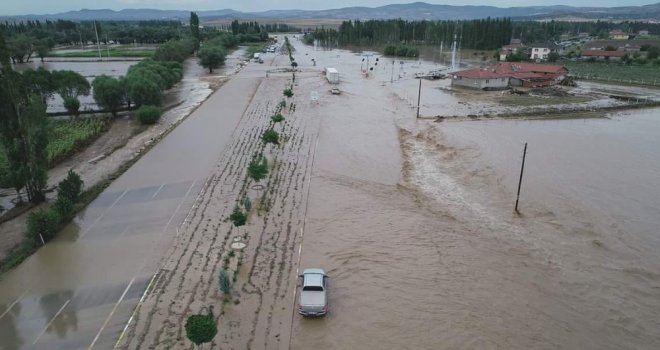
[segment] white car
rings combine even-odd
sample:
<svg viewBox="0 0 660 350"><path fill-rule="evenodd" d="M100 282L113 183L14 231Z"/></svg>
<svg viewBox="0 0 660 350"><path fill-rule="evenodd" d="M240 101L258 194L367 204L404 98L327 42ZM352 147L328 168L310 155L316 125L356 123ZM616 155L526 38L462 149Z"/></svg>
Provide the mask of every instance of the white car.
<svg viewBox="0 0 660 350"><path fill-rule="evenodd" d="M314 268L306 269L298 276L302 279L301 287L299 296L298 311L301 315L310 317L317 316L323 316L328 312L329 308L327 296L327 283L328 277L322 269Z"/></svg>

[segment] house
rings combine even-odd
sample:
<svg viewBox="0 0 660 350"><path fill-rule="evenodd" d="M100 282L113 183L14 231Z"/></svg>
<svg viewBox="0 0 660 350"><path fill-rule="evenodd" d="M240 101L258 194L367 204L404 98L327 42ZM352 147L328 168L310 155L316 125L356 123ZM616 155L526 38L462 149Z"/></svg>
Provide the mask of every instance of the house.
<svg viewBox="0 0 660 350"><path fill-rule="evenodd" d="M621 60L627 53L623 51L614 51L592 50L586 50L581 52L581 58L593 58L601 60Z"/></svg>
<svg viewBox="0 0 660 350"><path fill-rule="evenodd" d="M638 35L641 36L649 36L649 31L647 30L639 30Z"/></svg>
<svg viewBox="0 0 660 350"><path fill-rule="evenodd" d="M507 89L509 85L509 75L497 72L491 68L476 68L452 73L452 81L451 85L484 90L490 90Z"/></svg>
<svg viewBox="0 0 660 350"><path fill-rule="evenodd" d="M533 87L553 85L559 81L563 80L568 73L568 69L562 66L521 62L501 62L494 67L471 69L458 72L452 74L452 86L459 86L480 89L490 90L505 89L511 86Z"/></svg>
<svg viewBox="0 0 660 350"><path fill-rule="evenodd" d="M507 57L508 56L514 53L519 49L525 48L524 47L522 43L521 43L519 39L512 39L510 44L501 47L499 60L502 61L506 61Z"/></svg>
<svg viewBox="0 0 660 350"><path fill-rule="evenodd" d="M609 35L610 39L617 40L627 40L630 38L629 34L622 32L624 31L618 30L614 30L609 33Z"/></svg>
<svg viewBox="0 0 660 350"><path fill-rule="evenodd" d="M590 33L588 32L581 32L578 34L579 38L588 38L590 35Z"/></svg>
<svg viewBox="0 0 660 350"><path fill-rule="evenodd" d="M549 54L557 47L553 44L534 44L530 46L529 55L530 59L535 60L544 60L548 59Z"/></svg>

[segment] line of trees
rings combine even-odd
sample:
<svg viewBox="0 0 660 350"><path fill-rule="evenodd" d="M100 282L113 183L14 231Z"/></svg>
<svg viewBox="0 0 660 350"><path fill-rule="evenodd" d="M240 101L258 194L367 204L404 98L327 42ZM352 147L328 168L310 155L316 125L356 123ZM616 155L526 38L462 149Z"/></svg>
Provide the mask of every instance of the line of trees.
<svg viewBox="0 0 660 350"><path fill-rule="evenodd" d="M567 33L576 35L581 32L587 32L597 35L605 35L615 28L633 32L642 29L648 29L652 32L660 32L660 24L653 24L638 22L624 22L620 23L606 22L561 22L513 21L509 18L487 18L483 19L458 21L406 21L401 19L393 20L344 21L337 29L318 28L304 38L305 42L310 43L316 40L324 46L365 45L369 46L389 44L429 44L438 45L443 42L448 48L456 36L462 48L482 50L494 50L510 42L511 38L520 38L527 42L540 42L557 41L561 35Z"/></svg>

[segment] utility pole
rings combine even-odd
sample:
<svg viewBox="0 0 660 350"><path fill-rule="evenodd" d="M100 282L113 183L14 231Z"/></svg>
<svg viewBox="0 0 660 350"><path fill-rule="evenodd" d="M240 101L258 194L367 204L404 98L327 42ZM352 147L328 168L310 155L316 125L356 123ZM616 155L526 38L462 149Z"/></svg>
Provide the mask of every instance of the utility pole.
<svg viewBox="0 0 660 350"><path fill-rule="evenodd" d="M421 92L421 88L422 80L420 77L419 82L418 98L417 109L417 114L416 118L419 118L420 104Z"/></svg>
<svg viewBox="0 0 660 350"><path fill-rule="evenodd" d="M107 33L106 35L106 47L107 57L109 60L109 43Z"/></svg>
<svg viewBox="0 0 660 350"><path fill-rule="evenodd" d="M98 50L99 60L103 59L102 58L101 55L101 51L99 38L98 33L96 21L94 21L94 25L97 42L97 46Z"/></svg>
<svg viewBox="0 0 660 350"><path fill-rule="evenodd" d="M391 85L393 82L393 77L395 62L395 60L393 60L392 63L391 78Z"/></svg>
<svg viewBox="0 0 660 350"><path fill-rule="evenodd" d="M527 142L525 142L523 154L523 157L521 169L519 181L517 195L515 206L515 209L516 213L519 213L518 206L522 180L523 176L525 161L526 156Z"/></svg>

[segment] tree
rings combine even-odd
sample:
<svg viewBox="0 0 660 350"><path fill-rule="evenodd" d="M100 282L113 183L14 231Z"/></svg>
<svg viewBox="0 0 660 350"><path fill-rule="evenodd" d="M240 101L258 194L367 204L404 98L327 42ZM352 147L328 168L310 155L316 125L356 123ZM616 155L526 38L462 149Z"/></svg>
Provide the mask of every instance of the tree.
<svg viewBox="0 0 660 350"><path fill-rule="evenodd" d="M40 66L37 70L27 69L22 73L26 86L30 93L40 96L41 99L44 104L52 97L57 88L52 73Z"/></svg>
<svg viewBox="0 0 660 350"><path fill-rule="evenodd" d="M211 46L209 47L205 46L200 49L198 53L199 63L201 65L205 68L209 68L209 73L212 73L214 69L219 67L224 64L226 58L224 52L221 47L215 46Z"/></svg>
<svg viewBox="0 0 660 350"><path fill-rule="evenodd" d="M27 218L27 225L26 234L28 242L34 247L38 246L54 237L58 225L58 221L57 213L51 210L44 209L40 209L29 214Z"/></svg>
<svg viewBox="0 0 660 350"><path fill-rule="evenodd" d="M69 200L73 203L78 202L81 194L84 183L78 174L72 170L69 170L66 178L59 182L58 187L58 198L65 198Z"/></svg>
<svg viewBox="0 0 660 350"><path fill-rule="evenodd" d="M199 346L204 343L211 342L217 333L217 327L212 312L210 312L206 315L200 314L189 316L185 324L186 336L195 344Z"/></svg>
<svg viewBox="0 0 660 350"><path fill-rule="evenodd" d="M77 117L79 115L80 101L75 97L66 97L64 100L64 106L68 113L73 116Z"/></svg>
<svg viewBox="0 0 660 350"><path fill-rule="evenodd" d="M118 79L104 75L98 76L100 77L95 78L92 84L93 88L93 95L94 99L99 106L111 112L115 117L124 102L124 86Z"/></svg>
<svg viewBox="0 0 660 350"><path fill-rule="evenodd" d="M191 12L190 15L190 25L191 35L194 41L195 45L195 50L198 50L201 37L200 36L199 22L199 18L197 14L195 12Z"/></svg>
<svg viewBox="0 0 660 350"><path fill-rule="evenodd" d="M248 165L248 176L257 182L266 177L268 170L267 160L264 156L255 157Z"/></svg>
<svg viewBox="0 0 660 350"><path fill-rule="evenodd" d="M8 41L7 46L8 46L12 61L15 63L29 62L30 59L34 50L33 47L33 38L24 34L19 34L14 37Z"/></svg>
<svg viewBox="0 0 660 350"><path fill-rule="evenodd" d="M272 129L267 129L262 136L262 141L267 144L270 143L277 144L275 145L279 144L279 135L276 131Z"/></svg>
<svg viewBox="0 0 660 350"><path fill-rule="evenodd" d="M161 104L162 96L162 91L158 84L152 80L146 78L144 75L130 74L126 79L128 94L132 102L138 107L145 105L157 106Z"/></svg>
<svg viewBox="0 0 660 350"><path fill-rule="evenodd" d="M47 56L51 48L54 47L54 43L53 39L49 37L44 39L38 40L35 43L34 47L41 61L42 62L43 62L45 57Z"/></svg>
<svg viewBox="0 0 660 350"><path fill-rule="evenodd" d="M89 95L90 91L90 85L86 78L74 71L68 70L60 70L58 71L53 71L52 75L55 86L58 93L64 99L71 97L77 98L82 95Z"/></svg>
<svg viewBox="0 0 660 350"><path fill-rule="evenodd" d="M29 201L38 202L45 200L44 192L47 179L47 150L49 130L49 125L46 115L46 108L40 97L31 94L26 86L23 76L13 71L10 65L4 63L0 76L0 137L6 152L8 167L7 180L16 191L20 200L20 190L26 188ZM0 37L0 54L5 58L4 40Z"/></svg>
<svg viewBox="0 0 660 350"><path fill-rule="evenodd" d="M551 62L557 62L559 60L560 56L559 54L555 52L551 52L548 56L548 61Z"/></svg>
<svg viewBox="0 0 660 350"><path fill-rule="evenodd" d="M291 97L293 96L293 92L292 89L288 88L284 90L283 91L283 95L287 97Z"/></svg>

